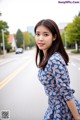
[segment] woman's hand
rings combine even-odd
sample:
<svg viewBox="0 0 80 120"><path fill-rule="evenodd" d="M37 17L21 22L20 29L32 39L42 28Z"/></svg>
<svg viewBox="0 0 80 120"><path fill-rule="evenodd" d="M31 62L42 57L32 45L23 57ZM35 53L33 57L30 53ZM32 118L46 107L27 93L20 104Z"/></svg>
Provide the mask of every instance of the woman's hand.
<svg viewBox="0 0 80 120"><path fill-rule="evenodd" d="M76 117L75 120L80 120L80 115Z"/></svg>

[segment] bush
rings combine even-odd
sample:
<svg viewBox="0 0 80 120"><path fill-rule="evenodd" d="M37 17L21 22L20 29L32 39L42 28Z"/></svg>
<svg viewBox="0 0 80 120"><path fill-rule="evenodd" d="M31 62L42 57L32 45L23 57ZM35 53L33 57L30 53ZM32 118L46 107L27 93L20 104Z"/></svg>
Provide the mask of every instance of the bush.
<svg viewBox="0 0 80 120"><path fill-rule="evenodd" d="M10 51L12 48L11 44L6 44L6 51L9 52L10 52Z"/></svg>
<svg viewBox="0 0 80 120"><path fill-rule="evenodd" d="M72 50L71 53L80 54L80 51L74 50Z"/></svg>

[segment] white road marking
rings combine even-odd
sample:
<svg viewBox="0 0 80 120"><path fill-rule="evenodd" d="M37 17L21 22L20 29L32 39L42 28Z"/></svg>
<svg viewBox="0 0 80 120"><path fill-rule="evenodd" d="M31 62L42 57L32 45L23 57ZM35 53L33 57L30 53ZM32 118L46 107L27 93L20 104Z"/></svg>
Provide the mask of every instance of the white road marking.
<svg viewBox="0 0 80 120"><path fill-rule="evenodd" d="M76 63L75 65L72 61L71 64L72 66L76 66Z"/></svg>
<svg viewBox="0 0 80 120"><path fill-rule="evenodd" d="M75 67L77 67L75 63L71 62L69 62L69 65L71 65ZM77 69L80 70L80 67Z"/></svg>
<svg viewBox="0 0 80 120"><path fill-rule="evenodd" d="M69 62L69 65L76 66L76 64L72 62Z"/></svg>

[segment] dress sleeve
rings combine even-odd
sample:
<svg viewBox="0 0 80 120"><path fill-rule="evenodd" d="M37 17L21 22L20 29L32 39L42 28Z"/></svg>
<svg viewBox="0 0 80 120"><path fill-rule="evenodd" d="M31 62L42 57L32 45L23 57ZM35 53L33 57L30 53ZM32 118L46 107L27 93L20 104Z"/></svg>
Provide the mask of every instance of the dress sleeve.
<svg viewBox="0 0 80 120"><path fill-rule="evenodd" d="M74 98L73 97L74 90L70 88L69 83L70 85L70 80L67 68L66 69L66 65L64 61L62 60L64 59L59 58L61 59L57 59L56 58L52 59L50 63L52 62L52 66L51 64L52 67L53 75L55 79L57 88L60 95L63 96L63 97L65 101L68 101Z"/></svg>

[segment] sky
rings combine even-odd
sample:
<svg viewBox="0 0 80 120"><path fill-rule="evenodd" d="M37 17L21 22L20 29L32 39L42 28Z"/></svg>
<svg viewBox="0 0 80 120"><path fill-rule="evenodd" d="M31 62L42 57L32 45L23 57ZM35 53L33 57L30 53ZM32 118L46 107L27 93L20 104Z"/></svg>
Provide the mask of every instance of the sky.
<svg viewBox="0 0 80 120"><path fill-rule="evenodd" d="M10 33L16 33L18 29L21 29L21 31L27 31L27 26L35 26L36 24L39 20L48 18L49 19L53 19L57 24L62 23L67 23L72 22L75 16L78 15L78 14L80 10L80 0L69 0L71 1L63 0L12 0L14 1L10 0L0 0L0 11L2 14L2 16L0 16L0 20L6 21L8 24Z"/></svg>

